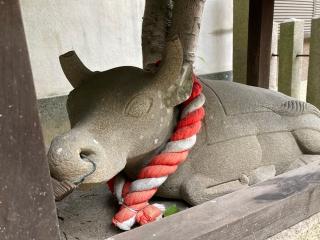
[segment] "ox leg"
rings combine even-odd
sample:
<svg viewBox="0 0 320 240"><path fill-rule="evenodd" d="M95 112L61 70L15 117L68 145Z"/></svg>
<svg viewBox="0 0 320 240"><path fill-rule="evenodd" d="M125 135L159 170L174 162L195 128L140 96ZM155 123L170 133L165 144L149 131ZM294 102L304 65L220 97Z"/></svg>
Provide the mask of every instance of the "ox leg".
<svg viewBox="0 0 320 240"><path fill-rule="evenodd" d="M295 161L289 166L288 170L296 169L296 168L315 162L320 162L320 132L316 130L308 129L301 129L293 131L293 135L295 138L303 154L300 157L300 158Z"/></svg>
<svg viewBox="0 0 320 240"><path fill-rule="evenodd" d="M316 155L320 155L320 132L316 130L308 129L300 129L294 131L293 134L300 148L304 154Z"/></svg>
<svg viewBox="0 0 320 240"><path fill-rule="evenodd" d="M249 185L251 185L256 184L260 182L265 181L274 177L275 177L276 173L276 169L274 165L270 165L268 166L262 166L254 170L250 173L249 180Z"/></svg>
<svg viewBox="0 0 320 240"><path fill-rule="evenodd" d="M263 166L258 168L254 170L250 173L249 177L243 174L238 179L218 184L214 179L201 175L197 174L193 176L182 185L181 191L181 195L183 199L187 202L192 205L197 205L223 195L242 189L250 185L254 184L273 178L276 174L275 165L271 165L269 166Z"/></svg>
<svg viewBox="0 0 320 240"><path fill-rule="evenodd" d="M239 180L235 180L219 184L218 185L214 179L206 177L202 175L194 175L182 185L181 191L181 195L183 199L187 202L192 205L197 205L220 196L239 190L248 186L249 181L247 176L243 175Z"/></svg>

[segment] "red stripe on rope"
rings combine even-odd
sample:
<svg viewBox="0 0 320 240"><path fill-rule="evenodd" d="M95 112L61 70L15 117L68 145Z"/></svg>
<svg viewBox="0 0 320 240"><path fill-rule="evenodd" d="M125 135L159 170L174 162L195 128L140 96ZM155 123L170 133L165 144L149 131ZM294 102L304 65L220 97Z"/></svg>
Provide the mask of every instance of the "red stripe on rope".
<svg viewBox="0 0 320 240"><path fill-rule="evenodd" d="M147 166L141 170L137 177L138 179L149 178L157 178L170 175L171 174L175 172L178 166L176 165L171 166L165 165L156 165L152 166Z"/></svg>
<svg viewBox="0 0 320 240"><path fill-rule="evenodd" d="M124 200L124 205L125 203L128 207L129 206L141 203L146 202L153 197L153 195L157 192L157 188L152 189L143 191L135 192L131 192L127 194Z"/></svg>
<svg viewBox="0 0 320 240"><path fill-rule="evenodd" d="M114 184L116 176L114 177L107 182L107 185L112 194L114 193Z"/></svg>
<svg viewBox="0 0 320 240"><path fill-rule="evenodd" d="M113 223L126 221L131 218L135 216L137 212L143 209L149 205L149 203L147 202L143 202L143 203L132 205L131 204L130 209L133 209L133 211L128 209L126 206L122 205L120 208L120 209L113 218L112 223L113 221Z"/></svg>
<svg viewBox="0 0 320 240"><path fill-rule="evenodd" d="M187 151L182 151L184 152L170 153L162 153L154 157L149 164L150 166L157 165L167 165L172 166L177 165L184 161L187 157L189 152Z"/></svg>
<svg viewBox="0 0 320 240"><path fill-rule="evenodd" d="M196 122L196 123L177 129L173 135L171 137L171 141L176 141L188 138L198 133L201 128L201 122Z"/></svg>
<svg viewBox="0 0 320 240"><path fill-rule="evenodd" d="M178 122L176 128L179 128L187 126L195 123L202 120L203 119L205 115L205 111L203 107L200 108L188 114L182 119Z"/></svg>
<svg viewBox="0 0 320 240"><path fill-rule="evenodd" d="M194 82L192 91L191 95L188 100L187 100L181 105L184 107L186 106L193 100L198 96L201 94L202 90L202 86L199 81L195 75L193 75L193 80Z"/></svg>
<svg viewBox="0 0 320 240"><path fill-rule="evenodd" d="M131 182L125 182L125 183L122 190L122 197L124 198L130 191Z"/></svg>

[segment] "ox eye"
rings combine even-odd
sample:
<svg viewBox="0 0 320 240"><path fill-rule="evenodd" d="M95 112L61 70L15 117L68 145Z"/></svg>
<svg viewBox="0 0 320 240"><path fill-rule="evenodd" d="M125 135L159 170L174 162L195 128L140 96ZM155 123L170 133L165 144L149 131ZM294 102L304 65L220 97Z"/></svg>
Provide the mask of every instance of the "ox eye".
<svg viewBox="0 0 320 240"><path fill-rule="evenodd" d="M144 115L150 111L153 102L152 98L144 95L138 95L131 99L126 106L125 110L125 114L126 114L133 117L140 117Z"/></svg>

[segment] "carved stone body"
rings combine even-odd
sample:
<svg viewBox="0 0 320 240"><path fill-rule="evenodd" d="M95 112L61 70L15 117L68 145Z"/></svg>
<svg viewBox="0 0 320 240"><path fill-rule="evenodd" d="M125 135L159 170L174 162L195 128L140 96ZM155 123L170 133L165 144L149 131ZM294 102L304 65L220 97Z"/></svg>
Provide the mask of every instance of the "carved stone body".
<svg viewBox="0 0 320 240"><path fill-rule="evenodd" d="M57 179L78 182L85 176L84 183L104 182L123 170L133 178L150 157L158 152L170 136L178 117L178 105L189 97L192 85L190 67L183 64L181 44L176 40L170 44L159 71L155 74L132 67L122 67L103 72L91 72L82 65L75 75L69 74L79 63L69 64L63 68L69 80L75 88L69 96L67 107L72 127L71 131L53 140L48 155L51 173ZM272 177L290 169L320 158L320 112L312 105L297 101L280 93L230 82L202 80L204 94L206 98L205 108L206 114L201 131L198 135L196 144L192 150L187 161L178 168L177 172L168 178L158 191L159 196L184 199L191 204L199 203ZM88 158L92 160L96 166L96 170L91 174L93 166ZM68 61L72 55L64 55Z"/></svg>
<svg viewBox="0 0 320 240"><path fill-rule="evenodd" d="M320 160L320 113L314 106L294 99L280 93L265 89L224 81L202 80L206 101L205 105L206 115L201 132L197 138L197 142L188 159L178 170L175 174L169 177L159 190L158 194L165 197L181 198L192 204L197 204L213 198L272 177L315 160Z"/></svg>

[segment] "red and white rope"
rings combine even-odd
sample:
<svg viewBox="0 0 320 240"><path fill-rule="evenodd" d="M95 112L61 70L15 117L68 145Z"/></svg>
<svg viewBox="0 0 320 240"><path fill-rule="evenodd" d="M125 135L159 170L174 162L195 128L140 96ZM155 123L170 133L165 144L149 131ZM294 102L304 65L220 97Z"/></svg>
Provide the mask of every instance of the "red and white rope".
<svg viewBox="0 0 320 240"><path fill-rule="evenodd" d="M187 101L182 104L180 119L177 124L176 128L169 141L162 152L154 157L147 166L141 169L135 181L131 182L126 181L123 175L119 174L108 182L108 186L115 196L121 206L119 211L113 218L112 222L119 228L123 230L129 230L136 222L142 225L162 218L162 214L165 210L164 206L157 204L150 205L148 202L157 191L158 188L165 182L169 175L173 174L177 169L179 164L185 161L190 150L196 142L196 136L201 128L201 121L205 114L203 106L205 102L205 98L202 92L202 87L197 78L193 76L194 83L191 96Z"/></svg>

